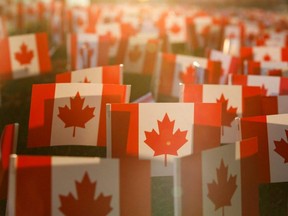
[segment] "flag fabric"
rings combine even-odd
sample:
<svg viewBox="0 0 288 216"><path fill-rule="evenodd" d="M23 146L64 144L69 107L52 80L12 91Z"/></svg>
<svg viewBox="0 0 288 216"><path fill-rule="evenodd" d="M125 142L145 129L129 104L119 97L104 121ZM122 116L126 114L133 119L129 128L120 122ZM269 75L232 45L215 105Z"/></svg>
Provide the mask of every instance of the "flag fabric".
<svg viewBox="0 0 288 216"><path fill-rule="evenodd" d="M133 101L133 103L154 103L156 102L154 98L152 93L150 92L149 92L144 95L140 97Z"/></svg>
<svg viewBox="0 0 288 216"><path fill-rule="evenodd" d="M213 68L214 64L206 59L207 58L192 56L185 55L166 53L159 53L157 57L157 61L153 75L153 94L157 97L162 95L177 98L179 97L179 83L205 83L205 69L211 70L210 74L216 74L216 75L220 73L219 68Z"/></svg>
<svg viewBox="0 0 288 216"><path fill-rule="evenodd" d="M69 32L78 33L85 33L88 31L90 24L89 13L89 9L88 11L87 7L79 6L81 7L72 7L68 10L66 11L67 23L69 31ZM67 4L68 3L64 4L67 5Z"/></svg>
<svg viewBox="0 0 288 216"><path fill-rule="evenodd" d="M222 66L222 75L221 73L222 79L220 83L221 84L226 84L227 82L227 78L228 74L231 74L238 73L239 69L239 58L229 55L217 50L211 50L209 53L209 59L215 61L220 61Z"/></svg>
<svg viewBox="0 0 288 216"><path fill-rule="evenodd" d="M258 46L254 47L241 47L240 51L242 59L248 60L261 61L282 61L287 62L288 60L288 48L275 47L267 46Z"/></svg>
<svg viewBox="0 0 288 216"><path fill-rule="evenodd" d="M258 199L258 186L257 175L258 171L257 162L258 148L257 138L252 138L243 141L210 149L181 158L176 159L176 163L175 170L176 174L175 185L175 203L177 216L186 215L208 216L213 215L237 215L254 216L259 215Z"/></svg>
<svg viewBox="0 0 288 216"><path fill-rule="evenodd" d="M274 95L287 95L288 93L288 78L286 77L275 76L255 75L247 75L233 74L229 74L228 84L234 85L251 86L257 86L261 87L263 91L263 95L269 96Z"/></svg>
<svg viewBox="0 0 288 216"><path fill-rule="evenodd" d="M232 56L238 57L240 53L240 48L243 44L244 40L244 32L243 25L241 25L238 23L236 24L228 24L223 27L223 45L222 50L224 54Z"/></svg>
<svg viewBox="0 0 288 216"><path fill-rule="evenodd" d="M15 123L11 124L7 124L4 128L2 132L0 144L0 195L0 200L5 200L7 199L8 179L9 161L10 155L16 153L17 142L18 138L18 133L19 125L18 123Z"/></svg>
<svg viewBox="0 0 288 216"><path fill-rule="evenodd" d="M8 79L12 79L19 78L36 75L49 72L51 71L51 62L49 54L48 39L46 33L36 33L34 34L18 35L0 39L0 60L0 72L1 76Z"/></svg>
<svg viewBox="0 0 288 216"><path fill-rule="evenodd" d="M184 16L179 15L175 15L171 13L165 17L164 25L164 29L166 32L168 36L169 41L173 44L178 43L186 43L187 41L187 30L186 17Z"/></svg>
<svg viewBox="0 0 288 216"><path fill-rule="evenodd" d="M287 67L288 69L288 62L278 61L259 61L247 60L249 61L244 61L243 65L243 69L242 73L244 74L265 75L271 75L286 76L285 71Z"/></svg>
<svg viewBox="0 0 288 216"><path fill-rule="evenodd" d="M99 36L95 34L81 33L83 34L67 34L67 53L70 70L77 70L92 67L103 66L108 65L109 61L109 40L107 37Z"/></svg>
<svg viewBox="0 0 288 216"><path fill-rule="evenodd" d="M252 86L228 85L218 85L206 84L202 85L190 84L184 84L180 86L180 102L189 102L218 103L222 103L222 130L221 143L233 143L236 141L237 127L235 120L236 117L250 116L257 115L261 114L261 100L260 100L262 92L260 87Z"/></svg>
<svg viewBox="0 0 288 216"><path fill-rule="evenodd" d="M36 84L32 86L32 90L30 110L29 125L27 147L39 147L61 145L79 145L102 146L106 146L106 103L128 103L130 95L130 85L82 83L60 83L54 84Z"/></svg>
<svg viewBox="0 0 288 216"><path fill-rule="evenodd" d="M288 45L288 36L287 31L280 32L272 31L268 31L270 32L265 32L265 34L264 35L257 38L256 43L259 46L270 46L287 47Z"/></svg>
<svg viewBox="0 0 288 216"><path fill-rule="evenodd" d="M73 83L77 82L88 83L93 83L114 84L123 84L123 65L108 65L106 66L101 66L92 68L88 68L69 72L60 73L56 74L56 83Z"/></svg>
<svg viewBox="0 0 288 216"><path fill-rule="evenodd" d="M117 54L119 50L120 42L123 36L122 34L122 30L121 23L116 22L113 22L109 23L98 23L95 28L97 29L95 30L97 34L103 36L108 37L110 43L109 50L109 57L111 58L116 57Z"/></svg>
<svg viewBox="0 0 288 216"><path fill-rule="evenodd" d="M278 96L272 96L262 97L261 99L262 115L282 114L287 113L288 113L288 95L280 95Z"/></svg>
<svg viewBox="0 0 288 216"><path fill-rule="evenodd" d="M157 58L157 54L160 52L161 46L162 45L161 40L158 39L154 37L143 35L138 35L129 38L127 48L124 55L124 72L143 74L151 75L153 73Z"/></svg>
<svg viewBox="0 0 288 216"><path fill-rule="evenodd" d="M107 157L137 157L141 159L152 159L158 166L152 166L152 176L172 175L173 161L176 157L180 157L220 145L221 127L221 104L206 104L200 103L196 104L190 103L140 103L136 104L115 104L107 105L107 128L109 128L107 132Z"/></svg>
<svg viewBox="0 0 288 216"><path fill-rule="evenodd" d="M196 51L200 49L205 49L209 42L210 36L214 33L219 33L220 27L217 23L216 18L215 20L213 16L207 15L200 16L202 15L198 16L187 17L186 22L187 20L187 31L188 39L187 37L188 43L188 47L190 44L191 50ZM216 43L218 42L219 43L220 41L220 36L216 34L219 38L217 38ZM219 45L219 44L216 44L216 46Z"/></svg>
<svg viewBox="0 0 288 216"><path fill-rule="evenodd" d="M259 169L259 183L288 182L287 157L287 151L286 151L288 132L288 114L275 114L277 115L256 116L254 117L240 118L236 121L238 121L239 131L238 129L239 136L239 140L246 139L252 137L257 137L259 144L259 159L258 163Z"/></svg>
<svg viewBox="0 0 288 216"><path fill-rule="evenodd" d="M13 155L10 160L11 166L9 177L10 181L7 208L8 216L37 215L90 215L119 215L128 216L140 215L142 216L151 215L151 201L150 196L151 190L150 167L150 162L131 158L121 159L112 159L81 157L39 156L20 156Z"/></svg>
<svg viewBox="0 0 288 216"><path fill-rule="evenodd" d="M0 18L0 38L2 38L7 37L8 33L7 35L7 29L6 20L3 16L1 17Z"/></svg>

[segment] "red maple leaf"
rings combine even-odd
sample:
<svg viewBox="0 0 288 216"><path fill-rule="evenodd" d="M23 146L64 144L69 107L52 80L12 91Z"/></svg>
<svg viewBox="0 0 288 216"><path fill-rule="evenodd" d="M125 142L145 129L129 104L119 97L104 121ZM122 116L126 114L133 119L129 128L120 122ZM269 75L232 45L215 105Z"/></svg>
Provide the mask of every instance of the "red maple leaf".
<svg viewBox="0 0 288 216"><path fill-rule="evenodd" d="M83 83L91 83L85 75L84 81L83 79Z"/></svg>
<svg viewBox="0 0 288 216"><path fill-rule="evenodd" d="M277 147L273 150L276 152L285 159L284 162L285 163L287 163L288 161L288 144L282 137L280 141L274 141L275 147ZM287 139L288 137L288 130L285 130L286 136Z"/></svg>
<svg viewBox="0 0 288 216"><path fill-rule="evenodd" d="M263 60L266 61L271 61L271 56L268 54L266 54L263 56Z"/></svg>
<svg viewBox="0 0 288 216"><path fill-rule="evenodd" d="M236 110L237 112L237 108L235 108L231 106L227 110L228 102L228 98L227 101L222 93L220 99L216 99L217 101L217 103L222 103L222 126L226 126L231 127L231 124L235 117L237 117Z"/></svg>
<svg viewBox="0 0 288 216"><path fill-rule="evenodd" d="M181 30L181 28L179 27L180 26L175 23L170 27L170 31L175 34L179 33Z"/></svg>
<svg viewBox="0 0 288 216"><path fill-rule="evenodd" d="M189 67L187 67L186 71L181 71L179 75L179 79L183 81L182 82L186 84L190 84L195 83L196 77L196 71L195 66L194 68L191 64Z"/></svg>
<svg viewBox="0 0 288 216"><path fill-rule="evenodd" d="M205 36L209 34L210 30L210 26L208 25L206 26L202 29L200 34L203 36Z"/></svg>
<svg viewBox="0 0 288 216"><path fill-rule="evenodd" d="M158 124L159 134L153 129L151 132L145 131L146 140L144 141L150 148L154 150L154 156L163 155L164 153L165 157L165 166L167 166L167 156L168 154L173 155L178 155L177 151L187 142L186 136L187 134L187 130L181 132L179 128L174 134L173 132L175 120L171 121L170 121L169 117L166 113L162 121L157 120Z"/></svg>
<svg viewBox="0 0 288 216"><path fill-rule="evenodd" d="M111 45L111 46L115 45L116 41L116 37L112 35L114 34L111 33L111 31L107 31L105 34L104 36L103 34L104 38L107 38Z"/></svg>
<svg viewBox="0 0 288 216"><path fill-rule="evenodd" d="M21 46L20 47L20 51L15 53L15 58L21 65L30 64L32 59L33 59L34 56L33 51L34 50L28 50L27 45L23 42Z"/></svg>
<svg viewBox="0 0 288 216"><path fill-rule="evenodd" d="M207 183L208 189L208 198L214 203L215 207L215 211L220 208L222 208L222 215L224 216L224 207L227 206L231 206L231 199L235 192L237 188L236 181L236 177L238 176L234 175L233 177L231 174L228 180L228 166L225 166L222 158L221 161L219 169L216 169L218 182L217 183L214 179L212 183Z"/></svg>
<svg viewBox="0 0 288 216"><path fill-rule="evenodd" d="M80 27L84 25L84 21L81 17L77 17L76 22L79 27Z"/></svg>
<svg viewBox="0 0 288 216"><path fill-rule="evenodd" d="M70 216L91 215L107 216L112 209L110 205L112 196L105 196L101 192L97 199L95 199L96 182L91 182L88 173L86 172L81 182L76 181L76 188L78 197L76 199L71 192L67 196L59 195L61 203L59 210L66 216Z"/></svg>
<svg viewBox="0 0 288 216"><path fill-rule="evenodd" d="M264 97L265 95L266 97L268 90L263 83L261 86L261 93Z"/></svg>
<svg viewBox="0 0 288 216"><path fill-rule="evenodd" d="M128 55L131 62L137 62L138 60L141 56L141 51L139 47L139 45L134 45L133 49L130 50Z"/></svg>
<svg viewBox="0 0 288 216"><path fill-rule="evenodd" d="M79 93L78 91L74 99L72 97L70 98L71 110L66 104L65 107L59 107L59 112L58 116L65 124L65 128L69 127L73 127L73 137L75 137L75 133L76 127L86 128L85 127L85 123L86 123L95 116L93 114L95 107L91 107L87 106L84 109L82 108L84 103L85 98L81 98Z"/></svg>

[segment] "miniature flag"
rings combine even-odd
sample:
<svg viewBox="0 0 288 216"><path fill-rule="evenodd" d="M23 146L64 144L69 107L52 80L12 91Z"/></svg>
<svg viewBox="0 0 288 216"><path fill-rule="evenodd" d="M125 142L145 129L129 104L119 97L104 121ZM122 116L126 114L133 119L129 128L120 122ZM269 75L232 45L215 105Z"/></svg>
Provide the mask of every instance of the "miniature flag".
<svg viewBox="0 0 288 216"><path fill-rule="evenodd" d="M181 55L177 54L177 55L169 53L159 53L157 57L157 64L156 64L153 76L154 76L153 83L154 88L153 92L156 97L164 95L165 96L170 96L178 99L179 93L179 83L200 83L204 82L204 71L208 66L208 61L206 58L191 56Z"/></svg>
<svg viewBox="0 0 288 216"><path fill-rule="evenodd" d="M78 33L85 33L89 29L90 23L89 14L90 16L89 11L87 8L88 7L75 7L71 8L66 11L67 23L69 32ZM67 2L65 2L66 4L67 6ZM94 27L95 29L95 26Z"/></svg>
<svg viewBox="0 0 288 216"><path fill-rule="evenodd" d="M288 45L288 36L287 31L279 32L273 31L269 31L271 32L266 32L262 37L258 37L256 41L258 46L270 46L287 47Z"/></svg>
<svg viewBox="0 0 288 216"><path fill-rule="evenodd" d="M176 159L176 177L175 184L176 194L175 198L176 202L177 216L186 215L208 216L213 215L225 215L252 216L259 215L259 206L257 174L257 154L258 148L257 138L253 138L207 150L205 150L200 153L181 158Z"/></svg>
<svg viewBox="0 0 288 216"><path fill-rule="evenodd" d="M28 134L27 147L39 147L61 145L79 145L102 146L106 146L106 103L125 103L129 102L130 92L130 85L74 83L59 83L57 84L37 84L33 85L32 92L30 109L29 128Z"/></svg>
<svg viewBox="0 0 288 216"><path fill-rule="evenodd" d="M263 97L261 98L262 104L261 103L262 109L262 115L282 114L287 113L288 113L288 95L282 95L278 96L271 96Z"/></svg>
<svg viewBox="0 0 288 216"><path fill-rule="evenodd" d="M162 173L171 174L172 162L174 158L191 154L212 147L219 146L221 133L221 104L167 103L140 103L138 104L115 104L107 105L107 128L109 128L107 132L107 157L117 157L134 156L143 159L153 159L153 161L159 161L158 169L152 170L152 176L165 175Z"/></svg>
<svg viewBox="0 0 288 216"><path fill-rule="evenodd" d="M187 37L188 42L188 46L190 46L192 50L196 52L200 49L205 49L211 41L211 35L216 33L216 40L214 45L218 46L220 41L220 36L219 38L217 34L220 29L218 28L220 27L217 23L216 19L215 19L211 16L206 15L202 16L201 15L197 16L187 17L187 31L188 39Z"/></svg>
<svg viewBox="0 0 288 216"><path fill-rule="evenodd" d="M240 53L240 48L242 45L244 41L244 34L243 25L242 25L238 23L236 24L228 24L223 27L224 28L223 33L223 39L222 37L223 45L222 50L224 54L238 57Z"/></svg>
<svg viewBox="0 0 288 216"><path fill-rule="evenodd" d="M242 47L241 50L240 49L242 59L248 60L261 61L282 61L287 62L288 60L288 48L274 47L256 46L258 47Z"/></svg>
<svg viewBox="0 0 288 216"><path fill-rule="evenodd" d="M9 124L5 126L1 136L0 149L0 200L5 200L7 199L8 179L9 161L10 155L16 153L17 142L18 138L18 130L19 126L18 122L13 124Z"/></svg>
<svg viewBox="0 0 288 216"><path fill-rule="evenodd" d="M260 97L262 92L260 87L255 87L235 85L214 85L210 84L202 85L193 85L185 84L180 86L180 102L189 102L218 103L222 103L222 132L221 143L233 143L236 141L237 127L235 120L236 117L249 116L255 115L261 113L261 108Z"/></svg>
<svg viewBox="0 0 288 216"><path fill-rule="evenodd" d="M259 144L259 160L258 164L259 168L259 183L282 182L288 182L288 168L286 164L288 160L287 155L288 122L288 114L279 114L277 115L271 115L261 116L242 118L238 119L239 132L239 139L246 139L252 137L257 137Z"/></svg>
<svg viewBox="0 0 288 216"><path fill-rule="evenodd" d="M109 57L111 58L116 57L117 54L119 49L120 43L121 38L122 40L122 29L121 24L116 22L111 22L113 23L100 23L96 25L96 32L97 34L108 38L110 43L109 50Z"/></svg>
<svg viewBox="0 0 288 216"><path fill-rule="evenodd" d="M81 33L83 34L69 34L67 38L67 52L69 65L71 70L77 70L92 67L108 65L109 61L109 39L106 37L99 36L95 34L87 34Z"/></svg>
<svg viewBox="0 0 288 216"><path fill-rule="evenodd" d="M12 36L0 40L0 60L0 71L1 77L4 77L4 79L11 79L19 78L36 75L49 72L51 71L51 61L49 55L48 39L46 33L35 33L37 34L32 34Z"/></svg>
<svg viewBox="0 0 288 216"><path fill-rule="evenodd" d="M75 71L56 74L56 82L59 83L73 83L77 82L84 83L93 83L114 84L123 84L123 65L108 65L106 66L101 66L97 67L78 70Z"/></svg>
<svg viewBox="0 0 288 216"><path fill-rule="evenodd" d="M171 13L166 18L165 16L165 21L164 28L168 36L169 40L172 44L175 43L183 43L187 42L187 31L186 18L185 16L175 15Z"/></svg>
<svg viewBox="0 0 288 216"><path fill-rule="evenodd" d="M279 95L287 95L288 93L288 78L286 77L274 76L254 75L247 75L233 74L229 74L228 84L234 85L251 86L258 86L262 88L263 94L264 96Z"/></svg>
<svg viewBox="0 0 288 216"><path fill-rule="evenodd" d="M153 73L157 58L157 55L161 48L161 42L159 39L155 39L148 37L135 36L129 38L128 43L127 49L125 53L124 62L124 70L125 72L151 75Z"/></svg>
<svg viewBox="0 0 288 216"><path fill-rule="evenodd" d="M247 60L249 61L244 61L243 68L243 74L262 75L272 75L285 76L284 71L287 70L288 66L288 62L278 61L257 61Z"/></svg>
<svg viewBox="0 0 288 216"><path fill-rule="evenodd" d="M161 48L161 41L158 39L147 36L143 36L139 35L139 36L130 37L128 41L128 44L124 59L124 71L126 72L151 75L153 73L157 58L157 55Z"/></svg>
<svg viewBox="0 0 288 216"><path fill-rule="evenodd" d="M220 83L221 84L226 84L227 82L227 78L228 74L233 74L238 72L239 68L239 58L229 55L217 50L211 50L209 54L209 59L213 61L220 61L222 65L222 79Z"/></svg>
<svg viewBox="0 0 288 216"><path fill-rule="evenodd" d="M150 162L137 160L132 158L128 159L109 159L81 157L39 156L18 156L14 155L10 160L11 166L9 177L10 181L7 208L8 215L22 216L27 215L49 215L53 216L60 215L110 215L131 216L138 215L144 216L151 215L151 195Z"/></svg>

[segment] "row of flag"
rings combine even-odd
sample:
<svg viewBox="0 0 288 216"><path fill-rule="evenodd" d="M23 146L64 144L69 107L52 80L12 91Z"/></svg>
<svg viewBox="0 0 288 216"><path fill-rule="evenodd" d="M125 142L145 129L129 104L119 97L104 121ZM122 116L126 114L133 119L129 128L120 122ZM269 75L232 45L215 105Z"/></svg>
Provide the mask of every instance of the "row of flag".
<svg viewBox="0 0 288 216"><path fill-rule="evenodd" d="M259 188L260 184L287 182L287 141L288 81L286 75L288 50L287 45L275 46L274 42L263 41L262 35L270 24L261 22L256 11L254 15L258 25L252 25L252 19L245 23L230 14L225 20L215 17L215 11L206 12L178 7L174 9L164 7L159 13L156 20L161 33L156 36L130 35L119 44L121 52L111 52L111 35L97 35L97 31L87 32L76 29L67 35L67 70L55 74L55 83L33 83L30 100L28 126L10 122L2 131L1 143L0 192L2 200L7 200L6 215L87 215L91 214L110 215L166 215L169 207L169 215L259 215ZM0 39L0 62L1 81L26 77L52 72L49 38L45 32L26 35L6 36ZM90 17L88 27L102 20L102 24L111 24L112 17L115 22L124 21L149 23L157 7L149 13L146 7L130 6L92 5L88 8L72 8L71 14L90 14L97 11L97 21ZM18 130L27 126L27 149L60 146L92 146L105 148L107 157L88 157L24 155L17 151ZM210 49L206 56L176 53L165 49L163 44L184 43L193 43L199 32L203 33L197 44L209 47L208 41L203 39L218 31L211 27L226 27L231 32L220 40L224 49ZM131 102L131 93L137 86L125 84L123 80L126 72L151 77L151 92ZM177 33L186 31L181 37L169 35L163 38L163 33ZM188 30L186 23L191 12L193 26ZM186 35L189 31L198 31L188 42ZM76 19L78 27L87 25L82 19ZM111 16L104 17L106 8L110 10ZM274 14L270 14L271 20L279 21ZM287 31L280 31L281 35L288 35ZM111 56L117 59L111 65ZM273 30L273 35L280 33ZM234 32L234 26L239 35Z"/></svg>

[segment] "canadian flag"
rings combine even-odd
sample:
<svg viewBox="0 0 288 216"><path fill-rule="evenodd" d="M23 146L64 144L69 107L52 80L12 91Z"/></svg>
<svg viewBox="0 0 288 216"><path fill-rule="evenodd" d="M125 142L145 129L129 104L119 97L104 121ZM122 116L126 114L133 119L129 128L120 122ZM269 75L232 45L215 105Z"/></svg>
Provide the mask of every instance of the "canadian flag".
<svg viewBox="0 0 288 216"><path fill-rule="evenodd" d="M288 114L279 114L275 115L271 115L261 116L242 118L238 119L239 133L239 139L246 139L252 137L257 137L259 144L259 160L258 164L259 168L259 180L261 183L278 182L287 182L288 180L287 154L288 124Z"/></svg>
<svg viewBox="0 0 288 216"><path fill-rule="evenodd" d="M67 52L69 65L71 70L77 70L92 67L108 65L109 61L109 39L106 37L99 36L95 34L87 34L84 33L80 34L67 34Z"/></svg>
<svg viewBox="0 0 288 216"><path fill-rule="evenodd" d="M89 27L89 10L86 8L88 7L73 7L66 11L67 23L69 28L69 32L78 33L82 33L86 32Z"/></svg>
<svg viewBox="0 0 288 216"><path fill-rule="evenodd" d="M259 23L260 22L254 21L244 21L244 22L240 24L243 25L244 33L244 43L243 45L247 46L251 46L251 47L255 45L256 43L256 39L259 38L261 33L262 33L263 29Z"/></svg>
<svg viewBox="0 0 288 216"><path fill-rule="evenodd" d="M269 96L274 95L287 95L288 93L288 78L286 77L275 76L255 75L247 75L233 74L229 74L228 84L234 85L253 86L257 86L261 87L263 91L263 95Z"/></svg>
<svg viewBox="0 0 288 216"><path fill-rule="evenodd" d="M233 143L238 140L236 138L237 132L237 126L235 120L236 117L249 116L261 114L261 104L260 100L261 94L261 88L253 86L227 85L220 85L206 84L202 85L190 84L184 84L180 86L180 102L189 102L218 103L222 103L222 113L221 117L222 121L222 130L221 143Z"/></svg>
<svg viewBox="0 0 288 216"><path fill-rule="evenodd" d="M247 60L249 61L244 61L243 68L243 72L244 74L265 75L272 75L285 76L284 72L288 66L288 62L278 61L259 61Z"/></svg>
<svg viewBox="0 0 288 216"><path fill-rule="evenodd" d="M203 48L208 45L209 40L213 30L213 33L217 32L219 29L215 19L211 16L207 15L200 16L194 15L195 16L187 17L186 22L187 20L187 29L188 39L187 37L188 42L191 47L191 49L196 51Z"/></svg>
<svg viewBox="0 0 288 216"><path fill-rule="evenodd" d="M70 72L67 72L56 74L56 82L59 83L75 83L79 82L86 83L93 83L114 84L123 84L123 65L110 65L106 66L101 66L97 67L78 70Z"/></svg>
<svg viewBox="0 0 288 216"><path fill-rule="evenodd" d="M103 36L108 37L110 43L109 50L109 57L111 58L116 57L117 54L119 49L120 43L120 41L122 37L122 31L121 24L116 22L111 22L113 23L98 23L95 28L96 28L96 33L99 35Z"/></svg>
<svg viewBox="0 0 288 216"><path fill-rule="evenodd" d="M222 65L222 79L221 84L226 84L227 82L227 78L228 74L233 73L237 73L239 69L239 62L240 64L239 58L229 55L217 50L211 50L209 54L209 59L215 61L220 61Z"/></svg>
<svg viewBox="0 0 288 216"><path fill-rule="evenodd" d="M7 199L8 181L9 159L11 154L14 154L16 151L18 136L18 134L19 124L17 123L6 124L3 130L1 135L0 146L0 200L5 200Z"/></svg>
<svg viewBox="0 0 288 216"><path fill-rule="evenodd" d="M186 18L185 16L177 15L171 13L167 16L165 18L165 24L164 28L168 36L170 42L173 43L183 43L187 42L187 29Z"/></svg>
<svg viewBox="0 0 288 216"><path fill-rule="evenodd" d="M31 99L29 125L27 147L55 146L56 145L79 145L106 146L106 103L125 103L129 102L131 85L80 83L58 83L56 84L37 84L33 85Z"/></svg>
<svg viewBox="0 0 288 216"><path fill-rule="evenodd" d="M124 62L124 71L126 72L151 75L153 73L157 58L157 54L158 54L160 50L162 45L160 40L155 38L151 38L148 36L144 36L139 35L139 36L130 37L128 40L128 45L125 53Z"/></svg>
<svg viewBox="0 0 288 216"><path fill-rule="evenodd" d="M0 73L2 77L7 78L20 78L50 72L51 70L51 59L50 61L47 33L37 33L35 34L31 34L12 36L6 38L0 39L0 60Z"/></svg>
<svg viewBox="0 0 288 216"><path fill-rule="evenodd" d="M241 50L240 49L242 59L248 60L261 61L282 61L287 62L288 60L288 48L275 47L265 46L258 46L256 47L242 47Z"/></svg>
<svg viewBox="0 0 288 216"><path fill-rule="evenodd" d="M260 46L274 46L283 47L287 47L288 43L288 35L286 31L281 32L271 31L270 32L266 32L262 37L258 37L257 40L257 45Z"/></svg>
<svg viewBox="0 0 288 216"><path fill-rule="evenodd" d="M153 75L153 91L154 95L159 96L169 96L177 98L179 97L179 83L204 83L204 70L209 66L209 62L206 58L200 57L176 54L166 53L159 53L157 57L157 61Z"/></svg>
<svg viewBox="0 0 288 216"><path fill-rule="evenodd" d="M253 138L203 151L202 152L181 158L176 159L175 173L177 173L175 183L176 194L175 199L177 216L186 215L208 216L213 215L236 215L240 216L244 215L251 216L259 215L259 210L258 185L257 176L258 170L257 163L258 147L257 138Z"/></svg>
<svg viewBox="0 0 288 216"><path fill-rule="evenodd" d="M264 115L281 114L288 113L288 95L281 95L277 96L271 96L263 97L261 98L262 104L261 103L262 109L262 114Z"/></svg>
<svg viewBox="0 0 288 216"><path fill-rule="evenodd" d="M7 212L9 216L40 215L49 215L53 216L60 215L115 215L130 216L139 215L144 216L151 215L151 195L150 162L131 158L121 159L110 159L81 157L39 156L19 156L13 155L10 160L11 166L9 173L9 192L8 197Z"/></svg>
<svg viewBox="0 0 288 216"><path fill-rule="evenodd" d="M221 129L221 105L214 103L209 104L197 103L140 103L136 104L115 104L107 105L107 128L109 128L107 132L107 157L120 157L133 156L142 159L150 159L159 166L152 166L151 176L155 176L172 175L173 159L200 151L204 149L215 147L220 145Z"/></svg>
<svg viewBox="0 0 288 216"><path fill-rule="evenodd" d="M225 26L224 27L223 39L226 40L224 39L236 40L236 39L240 41L240 45L241 44L243 43L244 35L244 31L243 26L238 23L239 24L229 24Z"/></svg>
<svg viewBox="0 0 288 216"><path fill-rule="evenodd" d="M243 26L238 23L239 24L229 24L223 27L224 28L223 32L223 37L222 41L223 45L222 49L223 53L227 55L234 56L238 57L240 54L240 47L242 46L244 39L244 33Z"/></svg>

